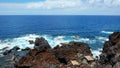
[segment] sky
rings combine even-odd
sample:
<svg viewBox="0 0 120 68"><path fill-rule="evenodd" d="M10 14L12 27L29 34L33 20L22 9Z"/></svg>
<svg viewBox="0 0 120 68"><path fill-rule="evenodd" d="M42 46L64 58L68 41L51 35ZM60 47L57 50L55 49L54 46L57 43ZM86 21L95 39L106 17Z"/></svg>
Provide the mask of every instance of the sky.
<svg viewBox="0 0 120 68"><path fill-rule="evenodd" d="M120 15L120 0L0 0L0 15Z"/></svg>

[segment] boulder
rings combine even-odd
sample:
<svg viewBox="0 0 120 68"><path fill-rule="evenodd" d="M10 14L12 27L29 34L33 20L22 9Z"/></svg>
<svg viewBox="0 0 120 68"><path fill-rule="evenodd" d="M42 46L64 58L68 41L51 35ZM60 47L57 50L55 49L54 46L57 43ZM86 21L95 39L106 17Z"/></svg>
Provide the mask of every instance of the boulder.
<svg viewBox="0 0 120 68"><path fill-rule="evenodd" d="M60 47L56 46L58 47L55 47L54 51L57 58L64 58L67 62L71 60L72 59L76 59L77 56L78 58L77 54L78 52L84 55L84 56L87 55L91 55L92 57L92 54L88 45L84 43L79 42L75 42L73 41L67 44L62 44L62 46Z"/></svg>
<svg viewBox="0 0 120 68"><path fill-rule="evenodd" d="M31 50L31 48L27 47L24 49L20 49L23 51L27 51Z"/></svg>
<svg viewBox="0 0 120 68"><path fill-rule="evenodd" d="M11 51L12 50L7 50L3 52L3 55L8 55Z"/></svg>
<svg viewBox="0 0 120 68"><path fill-rule="evenodd" d="M36 55L32 55L26 56L21 58L18 64L17 63L18 68L28 66L26 67L40 68L44 67L45 66L48 68L50 68L47 66L54 64L59 64L59 62L55 56L53 56L55 55L48 51L40 53L39 53ZM34 50L33 53L35 52L36 53Z"/></svg>
<svg viewBox="0 0 120 68"><path fill-rule="evenodd" d="M20 49L18 46L16 46L11 49L12 51L16 51Z"/></svg>
<svg viewBox="0 0 120 68"><path fill-rule="evenodd" d="M50 49L51 48L48 42L46 41L48 40L44 40L46 39L42 37L40 38L36 38L35 43L35 44L34 48L37 49Z"/></svg>
<svg viewBox="0 0 120 68"><path fill-rule="evenodd" d="M0 50L0 51L4 51L10 47L7 46L1 49Z"/></svg>
<svg viewBox="0 0 120 68"><path fill-rule="evenodd" d="M34 44L34 41L33 40L29 40L29 44Z"/></svg>

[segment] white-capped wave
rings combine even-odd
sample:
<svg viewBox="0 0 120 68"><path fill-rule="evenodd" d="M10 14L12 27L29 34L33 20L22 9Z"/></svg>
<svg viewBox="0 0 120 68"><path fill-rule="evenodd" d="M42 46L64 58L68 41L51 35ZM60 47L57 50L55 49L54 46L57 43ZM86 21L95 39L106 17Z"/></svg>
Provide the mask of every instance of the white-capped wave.
<svg viewBox="0 0 120 68"><path fill-rule="evenodd" d="M61 47L61 43L67 43L71 40L65 40L65 36L56 36L58 37L54 37L50 38L48 36L46 39L51 46L52 48L56 46L56 45L60 45Z"/></svg>
<svg viewBox="0 0 120 68"><path fill-rule="evenodd" d="M6 47L9 47L6 49L10 49L14 47L15 46L17 46L21 48L22 49L26 48L27 47L33 48L34 46L34 44L30 44L29 41L30 40L36 41L35 40L35 38L40 37L44 37L48 42L51 46L52 48L56 46L56 45L60 45L61 47L61 43L69 43L70 41L83 42L89 44L95 44L97 40L107 39L105 38L99 38L96 40L97 39L83 38L82 37L75 39L75 37L73 36L58 36L44 35L29 34L24 36L23 36L11 39L0 40L0 49L2 49ZM96 51L92 51L94 52L92 53L96 55L94 56L99 55L96 53L100 53Z"/></svg>
<svg viewBox="0 0 120 68"><path fill-rule="evenodd" d="M96 36L95 38L99 41L103 43L105 43L103 42L110 40L106 37Z"/></svg>
<svg viewBox="0 0 120 68"><path fill-rule="evenodd" d="M29 47L33 48L34 45L32 44L33 45L29 44L29 42L27 41L31 40L35 41L35 38L40 37L44 37L48 42L51 46L51 47L55 47L56 45L60 45L62 43L67 43L71 41L74 41L88 43L95 43L95 40L92 40L88 38L83 38L75 39L74 36L58 36L44 35L43 35L30 34L16 38L10 39L0 40L0 47L1 49L7 46L10 48L13 48L15 46L19 46L21 48Z"/></svg>
<svg viewBox="0 0 120 68"><path fill-rule="evenodd" d="M108 34L112 34L114 32L108 31L100 31L103 33Z"/></svg>
<svg viewBox="0 0 120 68"><path fill-rule="evenodd" d="M27 41L31 40L35 41L35 38L40 37L44 37L48 42L51 46L51 47L55 47L56 45L60 45L60 43L67 43L71 41L86 42L84 43L92 42L93 44L93 40L91 40L88 38L83 38L75 39L74 36L57 36L53 37L55 36L45 35L39 35L33 34L30 34L16 38L10 39L0 40L0 49L1 49L7 46L9 47L9 49L14 47L15 46L20 46L18 47L23 48L28 47L33 48L34 45L33 44L29 44L29 42Z"/></svg>
<svg viewBox="0 0 120 68"><path fill-rule="evenodd" d="M95 57L100 55L102 50L103 49L99 49L97 50L91 50L92 53L94 57L95 59Z"/></svg>
<svg viewBox="0 0 120 68"><path fill-rule="evenodd" d="M14 47L14 46L18 46L22 49L28 47L33 48L34 45L33 44L29 44L29 40L31 40L35 41L35 38L38 37L39 37L39 35L31 34L28 35L16 38L11 39L1 40L0 46L0 50L1 49L5 47L10 47L7 49L10 49Z"/></svg>
<svg viewBox="0 0 120 68"><path fill-rule="evenodd" d="M51 47L55 47L55 45L60 45L58 44L68 42L71 40L64 40L64 36L59 36L55 37L48 35L40 35L32 34L28 34L30 35L26 35L21 37L10 39L0 40L0 49L2 49L6 47L10 47L7 49L10 49L14 47L15 46L17 46L21 48L22 49L26 48L27 47L33 48L34 46L34 44L29 44L29 40L31 40L35 41L35 38L40 37L44 37L48 42L51 46Z"/></svg>

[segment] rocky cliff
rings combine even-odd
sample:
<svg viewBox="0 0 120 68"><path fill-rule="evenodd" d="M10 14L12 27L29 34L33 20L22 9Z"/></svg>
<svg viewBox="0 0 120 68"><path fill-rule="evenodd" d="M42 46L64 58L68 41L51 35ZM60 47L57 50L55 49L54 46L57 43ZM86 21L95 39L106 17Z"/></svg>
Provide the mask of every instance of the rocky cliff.
<svg viewBox="0 0 120 68"><path fill-rule="evenodd" d="M114 32L113 34L109 36L109 41L106 41L103 48L102 54L100 56L100 61L99 59L100 66L102 66L104 68L120 68L120 32Z"/></svg>

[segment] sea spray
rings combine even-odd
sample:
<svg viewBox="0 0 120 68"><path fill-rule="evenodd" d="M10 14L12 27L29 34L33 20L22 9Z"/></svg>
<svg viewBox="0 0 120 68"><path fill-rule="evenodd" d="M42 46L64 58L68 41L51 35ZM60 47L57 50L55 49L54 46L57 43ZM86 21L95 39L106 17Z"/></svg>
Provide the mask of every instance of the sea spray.
<svg viewBox="0 0 120 68"><path fill-rule="evenodd" d="M30 44L29 41L30 40L32 40L34 43L35 39L35 38L40 37L44 37L48 42L51 46L53 49L56 45L60 45L61 47L61 43L69 43L70 41L83 42L89 44L92 50L94 56L96 56L100 54L98 51L100 50L93 50L99 48L100 45L100 49L103 44L103 42L107 40L107 38L105 37L101 37L97 36L93 39L89 38L85 38L81 37L76 39L75 36L59 36L45 35L30 34L28 34L23 36L19 37L10 39L1 40L0 47L1 49L5 47L10 47L7 49L11 49L16 46L21 47L19 48L23 49L27 47L33 48L34 46L34 44ZM99 47L98 45L99 43Z"/></svg>

